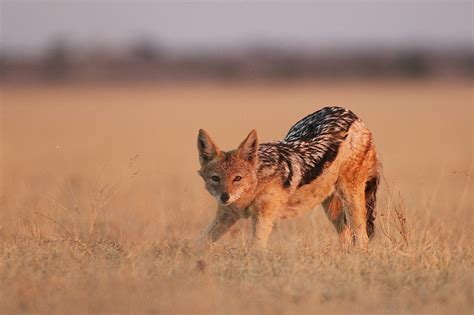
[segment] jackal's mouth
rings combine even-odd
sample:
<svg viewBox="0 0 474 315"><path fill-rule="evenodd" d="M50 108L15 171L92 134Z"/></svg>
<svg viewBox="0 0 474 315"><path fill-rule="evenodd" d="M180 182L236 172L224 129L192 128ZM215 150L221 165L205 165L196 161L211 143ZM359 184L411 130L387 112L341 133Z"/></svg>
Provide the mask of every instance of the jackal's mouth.
<svg viewBox="0 0 474 315"><path fill-rule="evenodd" d="M227 206L231 205L234 201L229 201L231 200L224 202L218 198L217 199L218 203L219 203L223 206Z"/></svg>

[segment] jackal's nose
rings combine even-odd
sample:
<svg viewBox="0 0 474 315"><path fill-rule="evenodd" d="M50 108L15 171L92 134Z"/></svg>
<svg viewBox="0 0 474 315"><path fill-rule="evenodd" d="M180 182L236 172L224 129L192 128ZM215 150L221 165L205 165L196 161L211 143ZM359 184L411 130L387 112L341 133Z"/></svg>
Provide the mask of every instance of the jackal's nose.
<svg viewBox="0 0 474 315"><path fill-rule="evenodd" d="M228 193L224 192L226 193L222 193L220 197L221 201L224 203L228 201L230 197Z"/></svg>

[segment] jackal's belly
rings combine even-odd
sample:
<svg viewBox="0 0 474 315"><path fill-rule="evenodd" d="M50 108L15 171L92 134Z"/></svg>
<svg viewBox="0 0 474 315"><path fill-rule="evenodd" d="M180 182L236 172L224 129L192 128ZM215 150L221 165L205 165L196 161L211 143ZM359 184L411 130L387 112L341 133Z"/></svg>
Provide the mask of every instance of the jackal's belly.
<svg viewBox="0 0 474 315"><path fill-rule="evenodd" d="M299 188L289 197L287 205L281 209L280 217L283 218L293 217L303 212L313 209L324 201L329 196L334 192L339 170L338 161L335 161L323 174L312 182Z"/></svg>

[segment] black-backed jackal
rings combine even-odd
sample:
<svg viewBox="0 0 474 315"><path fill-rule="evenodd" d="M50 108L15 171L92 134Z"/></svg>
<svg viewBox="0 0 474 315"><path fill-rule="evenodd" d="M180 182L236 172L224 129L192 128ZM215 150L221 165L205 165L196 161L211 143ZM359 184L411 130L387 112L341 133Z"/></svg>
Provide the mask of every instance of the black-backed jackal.
<svg viewBox="0 0 474 315"><path fill-rule="evenodd" d="M216 241L237 221L242 218L252 218L255 242L261 247L265 247L275 218L291 217L322 204L327 216L337 230L342 246L347 248L356 241L362 249L367 247L368 240L374 233L376 195L379 179L377 156L371 133L359 118L350 110L338 107L326 107L300 120L294 125L283 140L259 144L255 129L251 132L236 150L225 152L220 150L204 130L200 130L197 141L201 167L199 173L205 181L206 189L219 201L216 216L205 235L212 242Z"/></svg>

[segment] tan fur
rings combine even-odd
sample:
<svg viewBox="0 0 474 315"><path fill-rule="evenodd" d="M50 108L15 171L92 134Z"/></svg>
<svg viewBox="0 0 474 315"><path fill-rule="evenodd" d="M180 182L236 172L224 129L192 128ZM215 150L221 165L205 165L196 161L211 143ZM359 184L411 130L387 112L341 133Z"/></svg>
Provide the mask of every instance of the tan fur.
<svg viewBox="0 0 474 315"><path fill-rule="evenodd" d="M284 187L278 173L265 177L265 169L259 173L256 166L258 161L258 145L256 132L252 131L236 151L221 152L205 131L201 130L198 138L201 166L199 173L205 181L207 190L218 199L219 204L216 216L207 231L207 239L212 242L216 241L236 222L242 218L252 218L255 243L261 247L265 247L272 229L274 219L292 217L322 204L328 218L336 228L343 248L348 248L355 242L362 248L367 248L368 240L366 228L366 218L365 187L367 180L377 174L377 156L370 132L361 121L357 120L351 125L334 161L325 166L323 173L309 184L297 188ZM228 193L231 203L225 204L220 199L223 193ZM212 176L219 177L219 182L213 181ZM236 181L236 176L240 176L240 180Z"/></svg>

